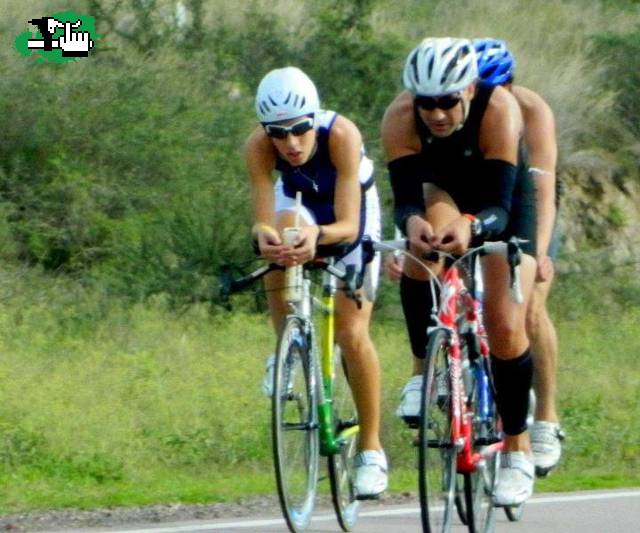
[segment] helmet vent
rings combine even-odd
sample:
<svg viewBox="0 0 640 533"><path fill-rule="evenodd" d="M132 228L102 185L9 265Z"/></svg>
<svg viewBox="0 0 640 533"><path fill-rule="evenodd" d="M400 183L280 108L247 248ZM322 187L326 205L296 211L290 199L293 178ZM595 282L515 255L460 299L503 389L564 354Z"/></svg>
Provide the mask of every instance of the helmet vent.
<svg viewBox="0 0 640 533"><path fill-rule="evenodd" d="M466 75L470 67L467 65L460 74L458 78L458 80L463 79Z"/></svg>
<svg viewBox="0 0 640 533"><path fill-rule="evenodd" d="M430 60L427 67L427 71L428 77L431 77L432 75L434 65L435 57L433 56L431 56Z"/></svg>
<svg viewBox="0 0 640 533"><path fill-rule="evenodd" d="M411 59L411 64L413 71L414 79L417 80L419 79L418 67L417 62L418 64L418 53L416 52Z"/></svg>
<svg viewBox="0 0 640 533"><path fill-rule="evenodd" d="M443 72L440 80L440 84L444 85L448 79L453 69L455 68L457 60L453 58L453 60L449 62Z"/></svg>

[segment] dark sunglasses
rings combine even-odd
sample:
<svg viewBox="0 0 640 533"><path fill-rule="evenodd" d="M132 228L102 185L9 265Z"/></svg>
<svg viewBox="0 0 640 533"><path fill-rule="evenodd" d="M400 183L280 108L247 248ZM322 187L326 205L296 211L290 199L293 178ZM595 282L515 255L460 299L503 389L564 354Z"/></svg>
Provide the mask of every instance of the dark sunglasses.
<svg viewBox="0 0 640 533"><path fill-rule="evenodd" d="M290 134L294 136L301 136L314 128L314 118L308 117L290 126L284 126L272 124L266 124L264 127L266 134L270 137L278 139L285 139Z"/></svg>
<svg viewBox="0 0 640 533"><path fill-rule="evenodd" d="M461 94L451 94L437 97L425 96L416 96L415 101L416 105L421 108L430 111L434 110L436 108L443 110L449 110L456 106L461 100Z"/></svg>

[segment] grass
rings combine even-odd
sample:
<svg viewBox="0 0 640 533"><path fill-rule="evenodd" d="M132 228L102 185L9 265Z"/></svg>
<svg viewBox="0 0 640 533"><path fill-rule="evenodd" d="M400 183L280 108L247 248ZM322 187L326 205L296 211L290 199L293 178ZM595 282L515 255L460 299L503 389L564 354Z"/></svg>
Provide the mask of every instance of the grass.
<svg viewBox="0 0 640 533"><path fill-rule="evenodd" d="M269 441L269 404L259 391L265 355L272 349L273 339L265 316L241 313L211 315L205 307L199 305L180 315L168 310L160 299L128 309L94 289L28 271L1 273L0 285L0 514L55 507L83 508L175 502L197 503L227 501L258 494L274 494ZM552 308L561 340L559 403L563 423L568 434L562 468L538 484L538 491L615 487L639 485L640 407L634 397L640 384L639 340L635 333L640 314L632 284L627 293L614 292L602 310L589 295L589 277L566 276L553 294ZM409 367L404 327L398 316L397 295L389 288L372 331L383 366L383 436L392 466L391 491L416 492L413 433L392 415ZM618 276L618 286L629 282Z"/></svg>

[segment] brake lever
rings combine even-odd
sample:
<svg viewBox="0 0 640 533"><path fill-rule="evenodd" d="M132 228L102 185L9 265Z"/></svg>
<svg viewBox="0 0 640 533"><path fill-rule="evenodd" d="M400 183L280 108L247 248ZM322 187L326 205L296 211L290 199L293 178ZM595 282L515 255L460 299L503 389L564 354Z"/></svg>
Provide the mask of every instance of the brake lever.
<svg viewBox="0 0 640 533"><path fill-rule="evenodd" d="M507 248L507 256L510 272L510 286L511 292L515 301L520 304L524 301L520 283L520 269L518 268L521 263L522 253L517 237L513 237L508 241Z"/></svg>

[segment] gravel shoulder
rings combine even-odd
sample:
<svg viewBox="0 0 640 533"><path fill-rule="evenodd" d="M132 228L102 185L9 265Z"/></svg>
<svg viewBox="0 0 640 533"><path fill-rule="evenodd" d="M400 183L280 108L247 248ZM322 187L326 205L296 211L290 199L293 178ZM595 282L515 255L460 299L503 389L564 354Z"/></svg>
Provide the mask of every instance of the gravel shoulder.
<svg viewBox="0 0 640 533"><path fill-rule="evenodd" d="M197 504L193 505L181 504L168 504L138 507L124 507L92 510L58 509L3 516L0 516L0 531L67 531L73 529L130 527L134 525L171 523L184 521L235 518L262 515L273 515L279 511L278 497L272 496L252 498L231 503ZM411 493L389 494L377 502L368 502L366 506L379 506L416 503L416 495ZM318 509L330 508L331 504L329 497L319 497L317 504Z"/></svg>

